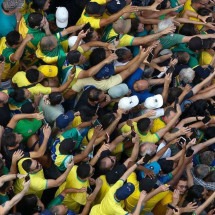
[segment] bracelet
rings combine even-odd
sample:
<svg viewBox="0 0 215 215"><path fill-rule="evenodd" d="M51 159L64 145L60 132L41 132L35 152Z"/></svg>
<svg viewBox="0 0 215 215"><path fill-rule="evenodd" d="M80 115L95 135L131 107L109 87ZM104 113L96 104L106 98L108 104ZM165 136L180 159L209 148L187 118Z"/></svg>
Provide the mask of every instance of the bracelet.
<svg viewBox="0 0 215 215"><path fill-rule="evenodd" d="M140 164L136 162L137 163L135 163L138 167Z"/></svg>

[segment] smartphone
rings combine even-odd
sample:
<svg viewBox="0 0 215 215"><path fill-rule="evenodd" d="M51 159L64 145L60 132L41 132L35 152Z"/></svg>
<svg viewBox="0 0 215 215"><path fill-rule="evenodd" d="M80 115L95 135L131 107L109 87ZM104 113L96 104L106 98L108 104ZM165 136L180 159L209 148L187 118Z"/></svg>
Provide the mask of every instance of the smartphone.
<svg viewBox="0 0 215 215"><path fill-rule="evenodd" d="M177 57L178 59L178 55L176 51L172 56L172 60L176 59Z"/></svg>
<svg viewBox="0 0 215 215"><path fill-rule="evenodd" d="M4 62L5 59L4 56L0 55L0 63Z"/></svg>
<svg viewBox="0 0 215 215"><path fill-rule="evenodd" d="M194 151L192 148L188 148L188 150L186 152L186 157L189 157L193 155Z"/></svg>
<svg viewBox="0 0 215 215"><path fill-rule="evenodd" d="M49 124L48 123L45 119L46 118L42 119L42 121L45 126Z"/></svg>
<svg viewBox="0 0 215 215"><path fill-rule="evenodd" d="M91 26L89 22L87 23L86 23L82 29L85 33L89 28L90 30Z"/></svg>
<svg viewBox="0 0 215 215"><path fill-rule="evenodd" d="M175 207L170 204L166 205L171 209L176 211L177 213L178 211Z"/></svg>
<svg viewBox="0 0 215 215"><path fill-rule="evenodd" d="M148 55L147 61L150 63L152 60L154 56L154 54L150 52L149 57Z"/></svg>
<svg viewBox="0 0 215 215"><path fill-rule="evenodd" d="M100 121L97 119L93 122L93 126L95 127L99 125L101 125Z"/></svg>
<svg viewBox="0 0 215 215"><path fill-rule="evenodd" d="M132 129L131 136L134 137L136 136L136 132L133 130Z"/></svg>
<svg viewBox="0 0 215 215"><path fill-rule="evenodd" d="M174 67L169 67L166 72L166 74L170 74L173 73L174 69Z"/></svg>
<svg viewBox="0 0 215 215"><path fill-rule="evenodd" d="M192 135L190 137L191 140L197 137L198 136L198 132L196 128L191 128Z"/></svg>
<svg viewBox="0 0 215 215"><path fill-rule="evenodd" d="M25 178L25 182L29 181L30 179L29 173Z"/></svg>
<svg viewBox="0 0 215 215"><path fill-rule="evenodd" d="M180 138L177 144L178 144L179 148L182 149L182 147L184 144L185 142L186 144L186 139L184 137L180 137Z"/></svg>
<svg viewBox="0 0 215 215"><path fill-rule="evenodd" d="M204 117L202 121L205 125L206 124L211 120L210 115L209 117L208 115Z"/></svg>
<svg viewBox="0 0 215 215"><path fill-rule="evenodd" d="M92 192L92 189L89 187L87 187L87 193L89 196Z"/></svg>
<svg viewBox="0 0 215 215"><path fill-rule="evenodd" d="M169 190L173 192L174 192L174 188L171 186L169 186Z"/></svg>

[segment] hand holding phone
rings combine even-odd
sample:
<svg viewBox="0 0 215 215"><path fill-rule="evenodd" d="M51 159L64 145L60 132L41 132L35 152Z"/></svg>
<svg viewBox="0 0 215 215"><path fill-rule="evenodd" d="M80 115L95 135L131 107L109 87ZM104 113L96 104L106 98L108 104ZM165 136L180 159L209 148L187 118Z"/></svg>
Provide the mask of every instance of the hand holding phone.
<svg viewBox="0 0 215 215"><path fill-rule="evenodd" d="M186 157L189 157L193 155L194 151L192 148L188 148L188 150L186 152Z"/></svg>
<svg viewBox="0 0 215 215"><path fill-rule="evenodd" d="M180 137L180 138L177 144L178 144L179 148L182 149L184 144L186 144L186 139L184 137Z"/></svg>

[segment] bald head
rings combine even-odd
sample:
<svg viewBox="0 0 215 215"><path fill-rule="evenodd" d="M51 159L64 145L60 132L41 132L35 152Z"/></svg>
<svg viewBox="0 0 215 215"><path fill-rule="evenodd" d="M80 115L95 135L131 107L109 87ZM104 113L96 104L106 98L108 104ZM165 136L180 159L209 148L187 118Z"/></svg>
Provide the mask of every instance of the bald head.
<svg viewBox="0 0 215 215"><path fill-rule="evenodd" d="M52 36L47 36L43 37L40 43L41 49L43 51L50 51L57 47L57 40L54 36L50 35Z"/></svg>
<svg viewBox="0 0 215 215"><path fill-rule="evenodd" d="M9 96L5 93L4 92L0 92L0 103L2 104L6 104L8 101Z"/></svg>
<svg viewBox="0 0 215 215"><path fill-rule="evenodd" d="M134 86L133 86L135 91L141 91L145 90L149 88L149 84L148 81L144 80L138 80L140 81L136 81L134 84Z"/></svg>

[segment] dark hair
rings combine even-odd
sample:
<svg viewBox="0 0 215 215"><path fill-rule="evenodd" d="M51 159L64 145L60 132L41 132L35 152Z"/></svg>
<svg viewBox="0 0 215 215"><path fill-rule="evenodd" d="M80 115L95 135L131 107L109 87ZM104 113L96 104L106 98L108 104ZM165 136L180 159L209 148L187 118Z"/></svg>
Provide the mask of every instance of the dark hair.
<svg viewBox="0 0 215 215"><path fill-rule="evenodd" d="M20 35L18 31L13 31L9 32L6 36L6 41L9 46L18 45L20 40Z"/></svg>
<svg viewBox="0 0 215 215"><path fill-rule="evenodd" d="M30 170L30 166L32 165L32 160L31 159L27 159L23 161L22 166L23 168L27 173L30 172L31 168Z"/></svg>
<svg viewBox="0 0 215 215"><path fill-rule="evenodd" d="M85 35L87 36L82 39L85 43L90 42L93 36L94 29L91 27L90 26L88 33Z"/></svg>
<svg viewBox="0 0 215 215"><path fill-rule="evenodd" d="M13 147L17 144L16 141L16 136L14 132L5 132L2 137L2 143L7 147Z"/></svg>
<svg viewBox="0 0 215 215"><path fill-rule="evenodd" d="M33 13L31 13L28 17L28 24L30 28L34 28L41 25L41 22L43 18L43 15L41 13L35 12Z"/></svg>
<svg viewBox="0 0 215 215"><path fill-rule="evenodd" d="M80 61L81 53L79 51L75 50L72 50L68 52L67 56L67 60L70 64L74 64L79 62Z"/></svg>
<svg viewBox="0 0 215 215"><path fill-rule="evenodd" d="M163 173L166 174L170 173L173 169L174 161L170 160L166 160L165 158L161 159L160 159L157 161L159 164Z"/></svg>
<svg viewBox="0 0 215 215"><path fill-rule="evenodd" d="M10 181L8 181L4 182L4 184L0 187L0 191L1 193L5 193L7 188L10 186Z"/></svg>
<svg viewBox="0 0 215 215"><path fill-rule="evenodd" d="M142 118L144 119L140 119L137 123L137 127L140 132L146 132L149 128L149 124L150 126L151 120L148 118Z"/></svg>
<svg viewBox="0 0 215 215"><path fill-rule="evenodd" d="M172 87L169 91L168 99L167 100L169 104L173 103L174 102L176 98L180 96L182 92L182 89L178 87Z"/></svg>
<svg viewBox="0 0 215 215"><path fill-rule="evenodd" d="M0 158L0 178L3 174L4 176L4 166L5 166L4 162L2 158Z"/></svg>
<svg viewBox="0 0 215 215"><path fill-rule="evenodd" d="M188 62L188 60L186 58L188 54L189 56L189 53L185 52L177 52L178 64L185 64L185 66Z"/></svg>
<svg viewBox="0 0 215 215"><path fill-rule="evenodd" d="M134 34L138 33L137 32L140 21L136 18L135 19L131 19L131 28L129 33Z"/></svg>
<svg viewBox="0 0 215 215"><path fill-rule="evenodd" d="M9 94L9 97L13 99L17 102L22 102L26 100L25 96L25 92L24 89L19 89L21 88L17 89L13 89L15 90Z"/></svg>
<svg viewBox="0 0 215 215"><path fill-rule="evenodd" d="M87 106L81 106L78 110L80 113L80 115L82 122L86 122L91 121L93 116L95 116L95 111L91 109Z"/></svg>
<svg viewBox="0 0 215 215"><path fill-rule="evenodd" d="M114 121L116 117L115 117L114 113L106 113L108 114L102 115L99 119L100 123L102 124L102 128L105 129Z"/></svg>
<svg viewBox="0 0 215 215"><path fill-rule="evenodd" d="M39 10L43 10L45 4L47 0L33 0L32 6L31 6L34 10L35 8L35 11Z"/></svg>
<svg viewBox="0 0 215 215"><path fill-rule="evenodd" d="M76 142L71 138L67 138L65 139L60 143L59 150L61 154L66 155L71 155L76 145Z"/></svg>
<svg viewBox="0 0 215 215"><path fill-rule="evenodd" d="M209 15L212 11L206 8L202 8L198 9L197 13L202 16L209 16Z"/></svg>
<svg viewBox="0 0 215 215"><path fill-rule="evenodd" d="M116 50L115 53L116 54L118 58L117 61L122 62L124 61L125 56L128 51L129 53L129 50L124 48L120 48Z"/></svg>
<svg viewBox="0 0 215 215"><path fill-rule="evenodd" d="M181 34L185 36L192 36L197 34L197 32L195 28L195 25L190 23L185 23L179 31L179 34Z"/></svg>
<svg viewBox="0 0 215 215"><path fill-rule="evenodd" d="M39 77L39 71L36 69L30 69L26 71L26 77L30 83L33 83L38 81Z"/></svg>
<svg viewBox="0 0 215 215"><path fill-rule="evenodd" d="M29 102L24 103L21 107L21 109L20 109L22 113L29 114L31 114L35 112L35 107L33 103L28 101Z"/></svg>
<svg viewBox="0 0 215 215"><path fill-rule="evenodd" d="M61 93L57 92L52 92L54 93L49 94L49 98L50 104L54 106L55 105L56 105L60 104L63 98Z"/></svg>
<svg viewBox="0 0 215 215"><path fill-rule="evenodd" d="M183 181L187 181L188 179L186 175L182 175L179 180L180 182L180 180Z"/></svg>
<svg viewBox="0 0 215 215"><path fill-rule="evenodd" d="M93 88L89 93L88 97L90 101L95 102L95 101L99 101L99 96L102 92L102 90L95 88Z"/></svg>
<svg viewBox="0 0 215 215"><path fill-rule="evenodd" d="M77 176L82 179L84 179L90 176L90 165L85 163L83 163L79 165L77 169Z"/></svg>
<svg viewBox="0 0 215 215"><path fill-rule="evenodd" d="M25 196L24 196L21 201L17 204L17 207L18 211L22 213L22 215L32 215L37 212L41 212L42 208L37 205L38 201L38 199L36 195L34 194L29 194Z"/></svg>
<svg viewBox="0 0 215 215"><path fill-rule="evenodd" d="M176 111L173 107L169 107L165 110L164 115L164 116L169 117L171 112L177 113L176 112Z"/></svg>
<svg viewBox="0 0 215 215"><path fill-rule="evenodd" d="M90 56L89 61L91 66L94 66L98 64L106 58L106 53L104 48L95 48L92 52Z"/></svg>
<svg viewBox="0 0 215 215"><path fill-rule="evenodd" d="M204 187L200 185L194 185L188 189L187 195L185 199L185 201L189 203L190 202L194 202L196 200L202 199L202 194L204 190Z"/></svg>

